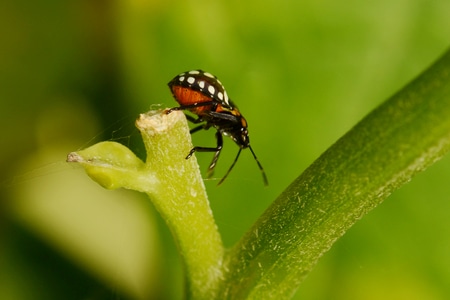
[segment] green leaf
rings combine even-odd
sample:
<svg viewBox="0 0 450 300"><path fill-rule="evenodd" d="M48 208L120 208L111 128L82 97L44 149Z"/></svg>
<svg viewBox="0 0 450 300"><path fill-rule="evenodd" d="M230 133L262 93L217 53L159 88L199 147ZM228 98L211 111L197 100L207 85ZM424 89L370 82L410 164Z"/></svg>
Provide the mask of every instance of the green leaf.
<svg viewBox="0 0 450 300"><path fill-rule="evenodd" d="M379 204L395 190L410 180L415 175L442 157L450 149L450 51L414 81L372 112L330 148L286 189L233 249L227 254L228 266L225 281L218 299L290 299L302 280L311 270L321 256L359 219Z"/></svg>
<svg viewBox="0 0 450 300"><path fill-rule="evenodd" d="M95 181L105 188L110 189L115 189L123 187L127 188L131 188L135 186L136 177L142 172L145 166L143 162L129 149L121 144L114 142L101 142L81 151L69 153L67 162L78 162L84 167L87 174ZM149 186L151 181L155 181L155 175L149 172L145 175L149 181Z"/></svg>

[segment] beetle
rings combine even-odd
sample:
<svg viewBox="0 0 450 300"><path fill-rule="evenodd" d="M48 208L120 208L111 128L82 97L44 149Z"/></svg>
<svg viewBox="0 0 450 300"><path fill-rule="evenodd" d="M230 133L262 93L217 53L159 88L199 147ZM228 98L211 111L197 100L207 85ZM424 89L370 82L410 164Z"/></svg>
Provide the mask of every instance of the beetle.
<svg viewBox="0 0 450 300"><path fill-rule="evenodd" d="M195 124L204 123L190 130L191 134L203 129L207 130L212 127L217 130L215 135L217 143L216 147L204 147L196 146L190 151L186 157L187 160L196 152L214 152L213 159L209 166L207 174L209 179L213 175L215 167L223 146L223 135L228 136L239 146L239 150L235 159L223 178L219 181L218 186L224 181L233 168L237 161L242 150L248 148L251 152L263 176L264 185L268 186L268 181L263 168L250 145L247 122L238 109L228 96L221 82L213 74L200 70L192 70L180 74L173 78L168 84L173 96L180 106L166 110L167 114L176 110L185 110L189 111L197 116L196 118L186 114L188 120Z"/></svg>

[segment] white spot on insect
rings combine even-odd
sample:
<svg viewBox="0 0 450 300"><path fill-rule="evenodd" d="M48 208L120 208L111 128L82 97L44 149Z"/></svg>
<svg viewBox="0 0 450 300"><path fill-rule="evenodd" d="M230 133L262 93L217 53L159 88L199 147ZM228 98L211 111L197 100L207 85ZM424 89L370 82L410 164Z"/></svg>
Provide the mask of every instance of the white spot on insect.
<svg viewBox="0 0 450 300"><path fill-rule="evenodd" d="M205 81L202 81L198 82L198 84L200 88L200 89L204 89L205 85Z"/></svg>
<svg viewBox="0 0 450 300"><path fill-rule="evenodd" d="M215 91L215 88L211 85L209 85L208 88L208 92L212 95L214 95Z"/></svg>
<svg viewBox="0 0 450 300"><path fill-rule="evenodd" d="M215 78L215 76L207 72L204 72L203 75L207 77L214 78Z"/></svg>
<svg viewBox="0 0 450 300"><path fill-rule="evenodd" d="M192 75L197 75L201 73L197 70L194 70L187 72Z"/></svg>
<svg viewBox="0 0 450 300"><path fill-rule="evenodd" d="M185 78L184 76L180 76L179 79L180 82L182 82L186 79Z"/></svg>
<svg viewBox="0 0 450 300"><path fill-rule="evenodd" d="M217 95L220 100L223 101L223 93L222 92L218 92L218 94Z"/></svg>
<svg viewBox="0 0 450 300"><path fill-rule="evenodd" d="M189 77L188 76L187 81L189 84L193 84L195 82L195 78L193 77Z"/></svg>
<svg viewBox="0 0 450 300"><path fill-rule="evenodd" d="M225 98L224 99L225 103L229 105L230 103L229 104L229 99L226 91L224 91L224 96Z"/></svg>

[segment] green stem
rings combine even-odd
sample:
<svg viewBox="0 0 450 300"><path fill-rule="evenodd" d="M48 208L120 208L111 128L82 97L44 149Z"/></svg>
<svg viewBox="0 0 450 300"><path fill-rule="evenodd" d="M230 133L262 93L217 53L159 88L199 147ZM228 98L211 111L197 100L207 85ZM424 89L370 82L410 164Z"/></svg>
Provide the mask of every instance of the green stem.
<svg viewBox="0 0 450 300"><path fill-rule="evenodd" d="M145 163L140 160L128 149L120 144L109 142L100 143L89 148L69 155L68 160L81 163L90 177L106 188L129 188L147 193L171 230L177 242L186 267L189 288L188 297L194 299L289 299L320 257L360 218L383 201L393 191L440 158L450 149L450 52L447 52L441 59L418 78L371 113L331 147L286 189L243 238L227 254L225 264L223 260L224 249L206 197L204 186L195 157L186 161L185 156L192 147L188 126L182 112L173 112L169 115L159 112L152 112L139 118L137 125L142 134L148 155Z"/></svg>
<svg viewBox="0 0 450 300"><path fill-rule="evenodd" d="M111 142L103 142L81 151L69 154L68 160L81 163L90 177L106 188L118 188L122 187L147 193L155 207L163 217L171 231L177 243L185 265L188 283L188 297L194 299L214 299L218 283L222 278L222 263L224 250L222 242L210 208L205 189L195 156L187 160L185 158L192 146L189 130L184 114L180 112L173 112L168 115L159 111L152 111L141 115L136 124L142 135L147 152L147 159L145 163L140 160L127 148L117 143Z"/></svg>
<svg viewBox="0 0 450 300"><path fill-rule="evenodd" d="M233 249L228 254L228 271L218 299L289 299L323 253L359 219L379 204L396 189L406 183L415 175L439 159L450 150L450 52L447 53L418 78L371 113L331 147L286 189Z"/></svg>

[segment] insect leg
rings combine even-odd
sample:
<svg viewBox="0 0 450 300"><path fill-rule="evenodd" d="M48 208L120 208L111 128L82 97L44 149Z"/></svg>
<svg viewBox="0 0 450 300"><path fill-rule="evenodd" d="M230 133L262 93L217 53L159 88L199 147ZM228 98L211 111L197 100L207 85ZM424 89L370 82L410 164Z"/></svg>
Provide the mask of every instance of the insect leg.
<svg viewBox="0 0 450 300"><path fill-rule="evenodd" d="M168 114L172 112L172 111L179 110L185 110L198 107L205 106L214 105L214 102L212 101L207 101L205 102L200 102L192 104L186 105L182 105L178 107L175 107L165 110L165 113Z"/></svg>
<svg viewBox="0 0 450 300"><path fill-rule="evenodd" d="M215 166L223 146L223 139L221 134L218 130L216 133L217 145L217 147L203 147L195 146L189 153L185 159L189 159L196 151L199 152L215 152L213 159L208 169L208 177L212 176L214 169Z"/></svg>
<svg viewBox="0 0 450 300"><path fill-rule="evenodd" d="M185 114L186 117L188 121L189 121L195 124L198 123L202 122L204 120L200 117L197 118L197 119L189 115Z"/></svg>
<svg viewBox="0 0 450 300"><path fill-rule="evenodd" d="M206 130L210 128L210 125L208 124L204 124L199 126L198 126L191 129L190 132L192 134L202 129L205 129Z"/></svg>
<svg viewBox="0 0 450 300"><path fill-rule="evenodd" d="M217 145L215 154L214 155L213 159L210 164L208 168L207 174L209 179L212 175L213 175L216 164L223 146L223 138L221 132L217 131L216 134Z"/></svg>

